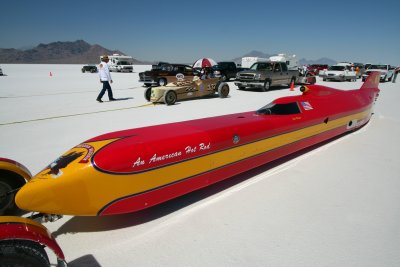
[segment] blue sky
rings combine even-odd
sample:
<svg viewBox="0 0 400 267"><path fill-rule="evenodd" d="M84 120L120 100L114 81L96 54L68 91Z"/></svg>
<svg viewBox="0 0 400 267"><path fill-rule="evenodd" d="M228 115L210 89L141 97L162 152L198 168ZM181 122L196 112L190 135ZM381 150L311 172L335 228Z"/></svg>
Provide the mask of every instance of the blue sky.
<svg viewBox="0 0 400 267"><path fill-rule="evenodd" d="M2 0L0 22L1 29L0 48L19 48L58 41L73 41L81 39L91 44L98 44L109 49L118 49L140 60L180 62L190 63L201 57L211 57L218 61L229 60L255 50L270 54L285 52L311 60L327 57L339 61L367 62L400 65L400 0L364 1L292 1L262 1L256 0L240 1L208 1L155 0L147 1L102 1L56 1Z"/></svg>

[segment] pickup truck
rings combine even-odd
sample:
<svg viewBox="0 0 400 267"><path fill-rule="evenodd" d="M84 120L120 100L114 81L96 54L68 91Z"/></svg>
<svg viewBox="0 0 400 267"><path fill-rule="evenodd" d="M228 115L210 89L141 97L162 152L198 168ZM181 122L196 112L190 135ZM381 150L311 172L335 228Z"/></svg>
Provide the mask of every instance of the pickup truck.
<svg viewBox="0 0 400 267"><path fill-rule="evenodd" d="M218 62L218 64L213 66L212 68L216 76L219 76L221 81L228 81L232 78L235 78L238 72L243 70L243 68L238 68L235 63L236 62Z"/></svg>
<svg viewBox="0 0 400 267"><path fill-rule="evenodd" d="M245 89L246 87L259 88L263 91L267 91L273 86L284 84L290 85L291 83L295 83L299 75L298 70L289 70L285 62L277 62L268 61L264 62L257 62L252 65L249 70L245 70L237 73L235 82L233 83L241 90Z"/></svg>
<svg viewBox="0 0 400 267"><path fill-rule="evenodd" d="M187 65L181 64L175 64L163 63L158 65L153 65L151 70L139 73L139 82L143 82L145 86L150 86L155 85L160 86L164 86L169 83L177 81L179 79L193 79L194 76L198 76L201 74L195 70L191 67Z"/></svg>

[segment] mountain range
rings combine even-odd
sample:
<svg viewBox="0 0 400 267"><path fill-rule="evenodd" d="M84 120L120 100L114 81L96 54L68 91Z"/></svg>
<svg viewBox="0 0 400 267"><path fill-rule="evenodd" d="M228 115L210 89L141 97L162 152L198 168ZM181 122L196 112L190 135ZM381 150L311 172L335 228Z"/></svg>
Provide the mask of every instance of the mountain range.
<svg viewBox="0 0 400 267"><path fill-rule="evenodd" d="M117 54L124 55L124 53L118 50L110 50L96 44L95 45L91 45L81 39L74 42L55 42L47 44L40 44L33 48L25 50L17 49L8 49L0 48L0 63L21 63L56 64L79 64L98 63L101 55L108 55ZM134 64L146 64L148 63L134 59Z"/></svg>
<svg viewBox="0 0 400 267"><path fill-rule="evenodd" d="M86 64L90 63L93 64L98 62L100 56L105 54L110 55L115 54L126 55L125 53L118 50L109 50L97 44L92 45L82 40L78 40L74 42L55 42L47 44L39 44L38 46L28 49L0 48L0 63L25 64ZM336 61L328 58L323 58L316 60L308 60L303 58L299 60L299 65L310 64L324 64L333 65L337 63ZM237 63L241 63L241 57L255 57L268 58L272 55L257 51L252 51L242 56L231 60ZM134 58L134 64L151 64L155 62L141 61Z"/></svg>

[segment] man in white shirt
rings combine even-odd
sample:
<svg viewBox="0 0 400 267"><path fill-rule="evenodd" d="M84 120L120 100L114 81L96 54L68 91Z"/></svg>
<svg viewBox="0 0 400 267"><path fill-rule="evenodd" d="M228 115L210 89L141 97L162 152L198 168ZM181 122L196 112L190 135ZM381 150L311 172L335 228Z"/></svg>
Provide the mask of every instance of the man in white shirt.
<svg viewBox="0 0 400 267"><path fill-rule="evenodd" d="M112 101L116 100L113 96L112 90L110 84L111 83L113 82L111 76L108 66L109 59L107 55L105 55L101 57L101 62L99 65L99 73L100 81L103 85L103 87L101 91L96 100L101 103L103 102L101 99L107 90L109 100Z"/></svg>

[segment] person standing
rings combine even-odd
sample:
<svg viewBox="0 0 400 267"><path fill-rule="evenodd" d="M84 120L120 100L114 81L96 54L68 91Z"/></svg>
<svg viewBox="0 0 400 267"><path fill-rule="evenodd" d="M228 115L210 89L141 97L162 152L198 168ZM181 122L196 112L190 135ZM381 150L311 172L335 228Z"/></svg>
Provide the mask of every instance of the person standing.
<svg viewBox="0 0 400 267"><path fill-rule="evenodd" d="M396 81L397 76L400 71L400 66L396 68L395 67L394 74L392 79L392 83L395 83Z"/></svg>
<svg viewBox="0 0 400 267"><path fill-rule="evenodd" d="M105 55L101 57L101 62L99 65L99 73L100 81L103 85L103 87L96 100L101 103L103 103L102 98L106 91L107 91L109 100L111 101L115 101L117 99L113 98L113 95L110 83L112 83L113 82L111 76L108 65L109 59L107 55Z"/></svg>

